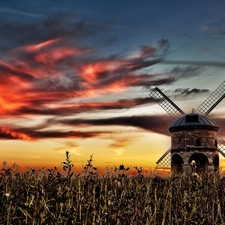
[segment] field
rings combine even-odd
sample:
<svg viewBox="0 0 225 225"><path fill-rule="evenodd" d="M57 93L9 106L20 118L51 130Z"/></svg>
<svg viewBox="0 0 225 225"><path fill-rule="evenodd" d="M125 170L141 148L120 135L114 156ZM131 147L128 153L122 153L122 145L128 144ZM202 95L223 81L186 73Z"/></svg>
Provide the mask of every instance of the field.
<svg viewBox="0 0 225 225"><path fill-rule="evenodd" d="M131 168L137 173L131 177L128 173L132 170L121 165L110 169L103 176L92 164L92 156L82 172L78 173L72 173L73 165L69 158L69 154L67 151L65 163L63 162L63 172L59 172L56 168L45 170L30 169L22 173L15 167L8 168L4 162L0 175L0 225L6 225L13 224L17 225L22 224L34 225L41 224L78 224L82 225L101 224L108 224L134 225L146 224L164 225L180 224L184 225L193 224L221 224L225 224L225 179L220 177L219 174L212 175L206 173L196 176L190 175L175 175L165 178L158 176L154 176L150 173L146 173L140 168Z"/></svg>

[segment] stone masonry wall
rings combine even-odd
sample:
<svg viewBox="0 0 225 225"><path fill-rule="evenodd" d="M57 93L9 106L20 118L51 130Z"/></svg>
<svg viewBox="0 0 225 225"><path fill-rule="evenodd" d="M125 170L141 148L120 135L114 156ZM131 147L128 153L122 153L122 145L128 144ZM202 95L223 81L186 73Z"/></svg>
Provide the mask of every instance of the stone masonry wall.
<svg viewBox="0 0 225 225"><path fill-rule="evenodd" d="M218 155L217 142L217 133L215 130L199 129L192 129L188 130L174 131L171 134L171 160L174 154L178 154L182 159L184 163L183 165L183 169L185 170L185 166L190 167L190 162L189 162L192 155L196 153L200 153L204 154L207 158L209 163L208 168L212 170L214 169L213 160L216 155Z"/></svg>
<svg viewBox="0 0 225 225"><path fill-rule="evenodd" d="M180 131L176 131L171 134L171 145L172 149L181 149L187 147L196 147L196 140L199 139L200 139L200 146L197 146L197 148L214 148L216 147L215 142L217 138L217 132L215 131L206 130L200 129L197 129L193 130L188 130Z"/></svg>

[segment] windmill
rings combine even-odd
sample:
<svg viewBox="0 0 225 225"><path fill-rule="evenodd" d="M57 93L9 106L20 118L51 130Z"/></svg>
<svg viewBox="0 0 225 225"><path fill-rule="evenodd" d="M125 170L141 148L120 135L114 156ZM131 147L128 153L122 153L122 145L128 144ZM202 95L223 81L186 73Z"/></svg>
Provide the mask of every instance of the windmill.
<svg viewBox="0 0 225 225"><path fill-rule="evenodd" d="M159 159L156 163L157 164L156 169L171 169L176 172L184 172L190 169L191 162L195 162L198 171L204 170L207 166L210 170L217 171L219 168L219 153L225 158L225 142L217 133L219 127L211 120L207 116L225 97L225 80L197 109L187 114L183 111L157 87L152 90L150 94L167 113L175 119L169 128L171 135L171 146Z"/></svg>

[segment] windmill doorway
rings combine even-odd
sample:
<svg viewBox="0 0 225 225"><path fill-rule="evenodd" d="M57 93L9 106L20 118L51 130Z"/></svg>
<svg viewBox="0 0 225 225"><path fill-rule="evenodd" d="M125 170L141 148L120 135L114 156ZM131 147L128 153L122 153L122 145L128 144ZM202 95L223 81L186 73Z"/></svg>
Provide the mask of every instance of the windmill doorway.
<svg viewBox="0 0 225 225"><path fill-rule="evenodd" d="M209 162L207 156L202 153L195 153L190 157L189 161L189 165L194 159L196 167L196 171L197 173L200 172L204 172L209 164Z"/></svg>
<svg viewBox="0 0 225 225"><path fill-rule="evenodd" d="M183 173L183 169L182 164L184 164L184 162L182 158L179 154L174 154L172 157L171 163L172 169L175 173Z"/></svg>

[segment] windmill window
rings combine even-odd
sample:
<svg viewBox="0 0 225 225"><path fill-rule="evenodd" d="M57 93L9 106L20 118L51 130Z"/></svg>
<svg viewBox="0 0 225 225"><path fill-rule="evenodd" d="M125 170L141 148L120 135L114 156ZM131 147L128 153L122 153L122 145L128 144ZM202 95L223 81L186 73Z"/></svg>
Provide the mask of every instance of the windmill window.
<svg viewBox="0 0 225 225"><path fill-rule="evenodd" d="M186 122L189 123L193 122L196 123L198 122L198 115L186 115Z"/></svg>
<svg viewBox="0 0 225 225"><path fill-rule="evenodd" d="M196 146L201 146L201 140L200 139L196 139Z"/></svg>
<svg viewBox="0 0 225 225"><path fill-rule="evenodd" d="M215 145L217 148L217 140L215 140Z"/></svg>
<svg viewBox="0 0 225 225"><path fill-rule="evenodd" d="M218 171L219 167L219 156L217 155L215 155L213 159L214 169L216 171Z"/></svg>

